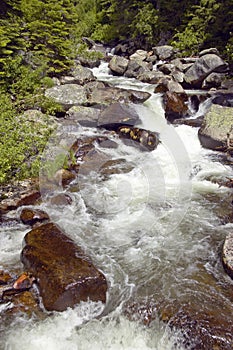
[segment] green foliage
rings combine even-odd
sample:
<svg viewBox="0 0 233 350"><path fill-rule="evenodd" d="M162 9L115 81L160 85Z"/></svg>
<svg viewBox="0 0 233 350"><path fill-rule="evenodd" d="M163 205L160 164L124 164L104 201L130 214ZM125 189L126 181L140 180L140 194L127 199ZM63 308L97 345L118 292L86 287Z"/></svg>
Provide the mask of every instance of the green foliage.
<svg viewBox="0 0 233 350"><path fill-rule="evenodd" d="M17 115L17 112L9 96L4 93L0 93L0 108L1 112L0 117L0 162L1 166L0 171L0 184L11 180L12 178L17 179L21 179L27 177L33 177L38 175L40 164L40 156L48 140L50 134L53 128L49 117L44 116L44 120L39 121L35 119L31 119L27 116L21 115Z"/></svg>

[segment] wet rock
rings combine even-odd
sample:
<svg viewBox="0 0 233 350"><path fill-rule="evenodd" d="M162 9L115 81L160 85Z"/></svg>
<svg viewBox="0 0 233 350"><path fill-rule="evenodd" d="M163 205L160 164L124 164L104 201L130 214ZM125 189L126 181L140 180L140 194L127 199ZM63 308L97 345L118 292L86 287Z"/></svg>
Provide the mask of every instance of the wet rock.
<svg viewBox="0 0 233 350"><path fill-rule="evenodd" d="M100 109L88 107L80 106L72 106L67 112L65 118L71 120L73 120L79 123L80 125L90 127L96 127L97 125L98 118L100 113Z"/></svg>
<svg viewBox="0 0 233 350"><path fill-rule="evenodd" d="M185 82L193 87L198 88L200 88L204 80L207 76L213 72L221 73L225 73L228 67L227 63L224 61L218 56L214 54L207 54L197 59L199 60L197 60L186 72L184 78Z"/></svg>
<svg viewBox="0 0 233 350"><path fill-rule="evenodd" d="M30 209L26 208L21 211L20 218L21 220L24 224L33 226L36 223L41 223L49 220L49 217L47 213L42 210L36 209Z"/></svg>
<svg viewBox="0 0 233 350"><path fill-rule="evenodd" d="M222 260L224 268L228 275L233 279L233 234L231 231L227 236L224 243L223 247L222 256Z"/></svg>
<svg viewBox="0 0 233 350"><path fill-rule="evenodd" d="M179 93L167 91L164 95L163 98L164 105L165 111L165 118L172 122L175 120L173 119L181 118L187 116L189 113L188 104L187 106L188 96L184 93Z"/></svg>
<svg viewBox="0 0 233 350"><path fill-rule="evenodd" d="M64 111L66 111L73 106L78 105L87 105L88 101L87 98L87 94L85 89L83 86L75 84L67 84L65 85L55 86L46 90L45 92L45 96L54 100L55 102L60 103Z"/></svg>
<svg viewBox="0 0 233 350"><path fill-rule="evenodd" d="M35 277L28 273L24 272L17 278L13 285L13 288L17 290L21 290L30 289L35 281Z"/></svg>
<svg viewBox="0 0 233 350"><path fill-rule="evenodd" d="M159 135L158 133L139 128L135 128L126 126L121 126L123 127L118 128L118 133L120 137L133 141L128 144L136 146L138 144L141 146L142 150L152 151L153 150L157 147L160 141L159 140Z"/></svg>
<svg viewBox="0 0 233 350"><path fill-rule="evenodd" d="M232 133L233 117L233 107L225 107L218 105L213 104L210 109L205 116L201 127L198 134L199 139L203 147L215 150L225 150L227 147L227 135L229 135L231 140L233 137Z"/></svg>
<svg viewBox="0 0 233 350"><path fill-rule="evenodd" d="M203 117L200 117L196 118L183 118L175 119L173 122L173 124L182 125L187 125L193 127L199 127L201 126L203 121Z"/></svg>
<svg viewBox="0 0 233 350"><path fill-rule="evenodd" d="M100 174L104 176L105 177L107 177L114 174L121 174L128 173L133 170L134 166L128 162L124 159L112 159L114 160L109 160L104 163L100 168Z"/></svg>
<svg viewBox="0 0 233 350"><path fill-rule="evenodd" d="M133 107L132 105L123 104L118 102L119 103L114 103L110 105L110 106L106 108L100 113L98 121L98 127L103 127L107 129L114 130L116 130L119 126L124 125L134 125L140 121L140 119L137 113Z"/></svg>
<svg viewBox="0 0 233 350"><path fill-rule="evenodd" d="M55 174L53 178L52 177L52 182L54 182L58 185L66 186L67 185L73 180L75 179L75 174L70 171L71 170L63 169L59 169Z"/></svg>
<svg viewBox="0 0 233 350"><path fill-rule="evenodd" d="M152 49L154 53L158 58L160 60L165 61L163 60L168 60L173 58L176 52L176 51L172 46L166 45L161 46L153 47Z"/></svg>
<svg viewBox="0 0 233 350"><path fill-rule="evenodd" d="M3 187L2 188L2 197L6 197L1 201L0 206L0 214L3 214L11 210L14 210L21 206L28 205L32 205L34 204L40 199L41 195L39 189L38 180L36 179L28 179L30 180L26 180L13 184L7 185Z"/></svg>
<svg viewBox="0 0 233 350"><path fill-rule="evenodd" d="M218 91L213 97L212 99L212 103L227 107L233 107L233 93L226 93Z"/></svg>
<svg viewBox="0 0 233 350"><path fill-rule="evenodd" d="M11 276L8 272L1 270L0 271L0 285L4 285L8 283L12 278Z"/></svg>
<svg viewBox="0 0 233 350"><path fill-rule="evenodd" d="M123 57L116 55L114 55L110 61L109 63L109 67L111 70L113 74L118 75L123 75L125 72L127 68L129 61L129 60Z"/></svg>
<svg viewBox="0 0 233 350"><path fill-rule="evenodd" d="M96 58L91 59L93 58L87 58L79 56L78 55L78 59L82 66L90 68L99 67L101 63L101 60L97 58L95 59Z"/></svg>
<svg viewBox="0 0 233 350"><path fill-rule="evenodd" d="M59 206L64 206L72 204L72 200L70 196L67 194L60 193L62 194L54 195L51 199L50 197L50 202L52 205Z"/></svg>
<svg viewBox="0 0 233 350"><path fill-rule="evenodd" d="M53 223L49 223L40 226L27 233L24 240L25 245L21 254L21 260L26 270L30 272L36 278L41 297L44 305L47 310L64 311L68 307L72 307L79 302L88 300L105 302L106 298L107 284L104 275L96 269L91 260L74 242L62 232L60 228Z"/></svg>
<svg viewBox="0 0 233 350"><path fill-rule="evenodd" d="M171 78L167 76L164 77L158 81L158 85L155 88L154 92L157 93L166 92L168 91L172 93L181 94L185 94L185 92L182 86L182 85L175 81Z"/></svg>

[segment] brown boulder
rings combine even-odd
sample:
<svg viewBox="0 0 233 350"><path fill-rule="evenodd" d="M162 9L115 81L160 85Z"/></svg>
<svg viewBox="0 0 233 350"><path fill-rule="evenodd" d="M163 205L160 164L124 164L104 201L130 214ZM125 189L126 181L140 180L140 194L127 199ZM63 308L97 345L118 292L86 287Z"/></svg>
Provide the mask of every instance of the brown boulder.
<svg viewBox="0 0 233 350"><path fill-rule="evenodd" d="M32 227L35 223L47 221L49 220L49 217L47 213L41 210L35 209L30 209L26 208L24 209L23 209L20 215L20 218L24 224L31 225Z"/></svg>
<svg viewBox="0 0 233 350"><path fill-rule="evenodd" d="M179 93L167 91L164 96L165 114L166 119L170 120L168 121L172 121L175 119L187 116L188 114L188 109L187 102L188 98L186 94L184 93Z"/></svg>
<svg viewBox="0 0 233 350"><path fill-rule="evenodd" d="M79 247L68 237L62 232L60 228L53 223L47 223L36 228L27 233L25 237L25 245L21 254L21 259L26 270L30 272L36 279L42 300L46 309L49 310L63 311L69 307L72 307L79 302L89 300L106 302L107 283L103 274L94 266L89 257L87 257L80 247Z"/></svg>

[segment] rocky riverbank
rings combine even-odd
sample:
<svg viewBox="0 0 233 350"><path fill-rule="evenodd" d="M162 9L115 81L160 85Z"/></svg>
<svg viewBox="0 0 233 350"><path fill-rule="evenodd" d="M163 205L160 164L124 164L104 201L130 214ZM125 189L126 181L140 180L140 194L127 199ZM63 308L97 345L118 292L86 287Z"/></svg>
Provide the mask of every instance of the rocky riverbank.
<svg viewBox="0 0 233 350"><path fill-rule="evenodd" d="M97 80L87 65L93 65L80 59L75 68L69 75L55 79L55 86L46 91L45 95L52 98L62 106L62 110L57 111L56 117L51 117L57 126L73 127L78 125L96 128L97 135L93 137L85 135L71 144L61 166L46 174L39 180L29 180L21 183L3 186L1 195L3 199L0 205L1 225L11 225L12 221L16 220L32 227L25 237L25 245L20 256L24 267L22 271L1 271L0 276L1 303L13 302L14 308L5 312L4 319L20 312L31 314L36 311L39 317L44 317L44 308L48 311L62 311L69 307L73 307L82 300L90 300L106 302L107 282L103 272L94 265L91 258L78 246L54 223L50 219L47 214L34 208L41 201L41 191L48 202L55 206L69 206L72 200L68 193L78 189L75 180L79 174L85 175L94 170L101 175L103 180L114 174L125 173L132 170L133 165L126 162L123 158L113 159L100 149L118 148L119 142L125 142L132 147L136 147L146 154L156 148L160 141L158 133L136 127L141 118L136 111L135 104L141 104L150 97L150 92L121 89ZM199 126L199 140L204 147L219 151L227 163L232 166L233 130L233 92L227 63L222 60L215 48L200 52L198 57L180 58L175 50L169 46L154 47L151 51L138 50L128 57L125 52L123 56L115 55L106 57L111 74L132 78L151 84L156 92L162 95L166 118L172 123L182 123ZM233 324L225 324L219 313L206 315L204 310L198 310L198 305L192 302L182 306L175 300L173 305L167 304L165 299L160 303L152 300L149 305L143 301L134 300L125 307L125 313L132 319L142 318L145 324L150 324L157 316L164 322L168 322L171 328L183 329L187 335L186 345L197 339L196 346L191 349L199 349L209 343L213 348L231 349ZM227 273L232 277L232 240L230 235L225 241L223 253L223 262ZM205 99L209 99L210 108L206 114L199 116L198 122L191 121L190 117ZM203 273L205 283L218 288L216 283ZM6 214L21 207L14 219ZM67 191L60 195L55 194L58 185ZM219 185L232 187L232 178ZM225 291L233 302L231 290ZM105 130L105 135L98 135L98 130ZM208 322L208 334L203 331ZM223 334L227 334L226 339L222 341ZM35 110L38 120L40 115Z"/></svg>

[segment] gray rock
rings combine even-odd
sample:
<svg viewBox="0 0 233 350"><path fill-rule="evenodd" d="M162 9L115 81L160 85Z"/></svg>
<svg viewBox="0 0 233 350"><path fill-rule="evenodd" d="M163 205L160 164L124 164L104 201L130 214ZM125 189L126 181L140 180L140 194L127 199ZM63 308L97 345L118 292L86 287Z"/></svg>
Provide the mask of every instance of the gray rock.
<svg viewBox="0 0 233 350"><path fill-rule="evenodd" d="M184 89L183 88L178 82L174 81L171 77L167 76L163 77L165 78L160 79L156 88L155 87L155 92L165 92L169 91L173 93L185 93Z"/></svg>
<svg viewBox="0 0 233 350"><path fill-rule="evenodd" d="M132 105L128 105L121 103L117 102L117 103L112 104L101 112L98 121L98 126L113 130L117 129L118 128L123 125L127 125L132 126L139 122L140 120L139 116L138 115Z"/></svg>
<svg viewBox="0 0 233 350"><path fill-rule="evenodd" d="M65 85L55 86L46 90L45 92L45 96L52 99L57 102L61 104L64 110L66 111L70 108L75 105L87 105L88 101L87 98L87 94L85 88L82 86L74 84L67 84Z"/></svg>
<svg viewBox="0 0 233 350"><path fill-rule="evenodd" d="M232 128L233 124L233 107L226 107L214 104L213 103L210 109L205 116L201 127L198 134L201 143L203 147L208 148L214 150L222 150L226 149L227 143L227 136L229 133L231 140L233 137L233 132Z"/></svg>
<svg viewBox="0 0 233 350"><path fill-rule="evenodd" d="M81 65L76 65L71 72L71 74L74 78L74 83L78 84L83 85L91 81L97 80L96 79L92 72L89 68L85 67L84 67Z"/></svg>
<svg viewBox="0 0 233 350"><path fill-rule="evenodd" d="M199 57L203 56L207 54L212 54L219 55L219 50L218 52L217 48L209 48L204 50L203 50L199 53Z"/></svg>
<svg viewBox="0 0 233 350"><path fill-rule="evenodd" d="M146 62L134 60L130 60L128 64L127 69L124 74L124 76L131 78L137 78L138 76L139 75L144 73L145 72L150 71L151 67L152 68L154 67L150 65L151 64Z"/></svg>
<svg viewBox="0 0 233 350"><path fill-rule="evenodd" d="M77 121L80 125L84 126L93 127L97 126L98 119L100 112L100 110L96 108L87 107L81 106L72 106L67 112L65 118L67 119L71 119Z"/></svg>
<svg viewBox="0 0 233 350"><path fill-rule="evenodd" d="M109 67L113 73L113 74L118 75L123 75L125 72L127 68L129 61L129 60L125 58L120 56L114 55L110 61L109 63Z"/></svg>
<svg viewBox="0 0 233 350"><path fill-rule="evenodd" d="M138 50L128 58L130 58L130 60L142 61L146 60L146 59L148 55L147 51L143 50L139 50L141 49Z"/></svg>
<svg viewBox="0 0 233 350"><path fill-rule="evenodd" d="M206 77L207 78L203 81L202 86L203 89L208 89L214 87L216 88L221 86L222 81L225 79L226 75L223 73L218 73L214 72L212 73Z"/></svg>
<svg viewBox="0 0 233 350"><path fill-rule="evenodd" d="M193 87L197 87L195 88L201 87L201 85L203 81L210 73L215 72L221 73L226 72L228 66L229 65L218 56L214 54L206 54L198 59L192 66L192 67L187 70L184 77L185 82Z"/></svg>
<svg viewBox="0 0 233 350"><path fill-rule="evenodd" d="M162 72L158 71L146 71L138 75L137 79L143 82L152 84L156 84L165 76Z"/></svg>
<svg viewBox="0 0 233 350"><path fill-rule="evenodd" d="M224 243L223 247L222 258L223 265L225 270L232 279L233 279L233 232L230 232L227 236Z"/></svg>
<svg viewBox="0 0 233 350"><path fill-rule="evenodd" d="M153 47L152 49L154 53L159 59L160 60L168 60L173 58L176 52L176 50L171 46L168 45L165 45L161 46Z"/></svg>

